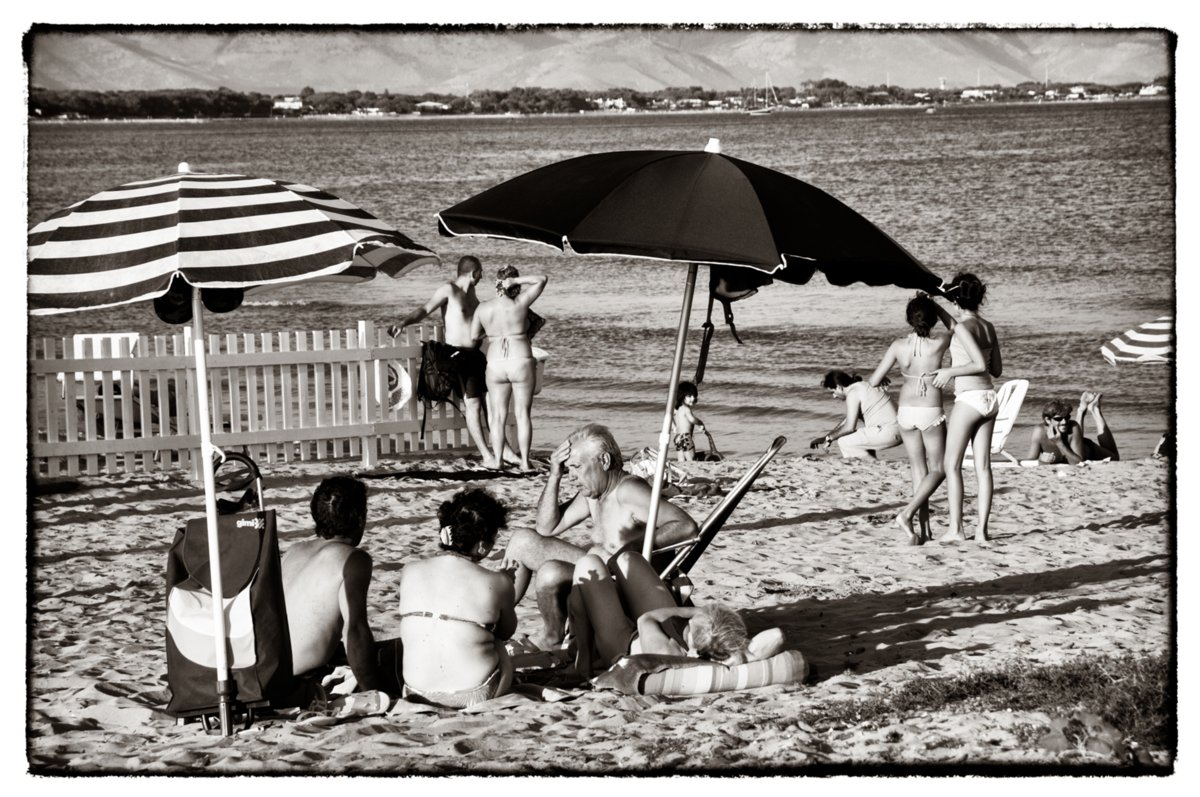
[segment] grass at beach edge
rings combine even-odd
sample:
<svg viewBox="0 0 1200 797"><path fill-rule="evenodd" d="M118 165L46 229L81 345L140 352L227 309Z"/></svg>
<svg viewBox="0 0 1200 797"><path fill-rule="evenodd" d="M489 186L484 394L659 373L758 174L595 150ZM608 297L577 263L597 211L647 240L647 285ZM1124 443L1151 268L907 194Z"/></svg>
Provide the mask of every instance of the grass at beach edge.
<svg viewBox="0 0 1200 797"><path fill-rule="evenodd" d="M1035 747L1056 734L1067 745L1083 750L1091 734L1077 718L1091 714L1109 724L1108 736L1123 763L1150 763L1144 752L1165 750L1172 761L1175 755L1177 727L1171 703L1175 686L1170 654L1165 653L1149 656L1082 656L1072 661L1054 665L1036 665L1013 659L996 669L952 677L921 678L910 681L891 693L824 704L820 711L808 712L802 719L816 729L871 728L898 722L918 711L1034 711L1061 718L1050 726L1031 725L1025 728L1021 739Z"/></svg>

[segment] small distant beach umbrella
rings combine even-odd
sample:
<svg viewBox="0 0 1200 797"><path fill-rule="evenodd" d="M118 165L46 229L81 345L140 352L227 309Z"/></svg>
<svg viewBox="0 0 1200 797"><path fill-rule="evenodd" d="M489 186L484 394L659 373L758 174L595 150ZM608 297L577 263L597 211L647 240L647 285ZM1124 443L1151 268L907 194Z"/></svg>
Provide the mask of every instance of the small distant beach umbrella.
<svg viewBox="0 0 1200 797"><path fill-rule="evenodd" d="M198 398L205 420L200 426L200 450L204 482L211 578L214 597L223 594L220 575L211 429L202 311L228 312L240 305L244 291L264 286L314 280L364 281L380 272L397 278L422 264L439 262L438 257L369 213L329 193L302 184L231 174L192 173L184 162L175 175L127 184L100 192L55 214L28 233L28 304L31 314L54 314L152 300L158 316L172 325L192 322ZM231 735L230 710L222 684L230 679L225 639L225 623L221 600L214 600L215 654L222 732Z"/></svg>
<svg viewBox="0 0 1200 797"><path fill-rule="evenodd" d="M1173 318L1169 316L1164 316L1125 332L1101 346L1101 353L1110 364L1115 365L1119 362L1168 363L1173 359L1174 348Z"/></svg>
<svg viewBox="0 0 1200 797"><path fill-rule="evenodd" d="M583 255L616 255L689 264L658 456L644 550L649 555L670 430L698 264L707 264L717 273L755 271L759 286L775 279L796 284L807 283L818 270L835 286L857 282L938 291L942 281L867 219L828 193L789 175L721 154L719 140L711 139L704 151L622 151L585 155L548 165L510 179L437 214L440 234L448 236L469 235L535 242Z"/></svg>

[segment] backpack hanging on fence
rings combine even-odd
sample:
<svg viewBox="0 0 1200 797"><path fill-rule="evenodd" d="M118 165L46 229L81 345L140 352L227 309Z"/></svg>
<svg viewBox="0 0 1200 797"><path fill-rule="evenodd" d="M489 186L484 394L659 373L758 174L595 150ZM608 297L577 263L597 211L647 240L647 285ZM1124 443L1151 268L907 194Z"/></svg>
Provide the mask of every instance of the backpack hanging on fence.
<svg viewBox="0 0 1200 797"><path fill-rule="evenodd" d="M253 461L241 454L227 453L225 461L247 465L255 485L238 502L220 502L222 510L239 510L246 499L257 499L258 511L218 515L220 566L226 617L226 649L231 681L235 684L234 702L251 716L252 709L284 705L293 683L291 651L274 511L262 508L261 478ZM171 695L166 712L179 719L202 718L205 722L220 709L216 690L215 645L206 518L197 518L178 531L168 554L166 573L167 608L166 641L168 686ZM243 483L225 489L241 489Z"/></svg>
<svg viewBox="0 0 1200 797"><path fill-rule="evenodd" d="M416 387L416 396L423 406L423 410L420 429L420 438L424 439L427 418L433 403L455 402L455 397L464 394L460 374L452 358L458 354L457 348L439 341L427 340L422 342L421 364Z"/></svg>

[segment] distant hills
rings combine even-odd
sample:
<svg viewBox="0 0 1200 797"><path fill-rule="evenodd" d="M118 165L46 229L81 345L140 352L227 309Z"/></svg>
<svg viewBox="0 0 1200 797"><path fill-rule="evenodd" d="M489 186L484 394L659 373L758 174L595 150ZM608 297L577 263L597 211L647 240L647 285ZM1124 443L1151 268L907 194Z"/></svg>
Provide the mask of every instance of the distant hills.
<svg viewBox="0 0 1200 797"><path fill-rule="evenodd" d="M799 85L808 80L835 78L856 85L893 85L911 88L964 87L1048 80L1115 84L1150 81L1171 72L1173 40L1165 30L989 29L868 29L846 30L764 27L723 28L580 26L504 29L493 27L399 28L391 27L194 27L186 28L33 26L25 41L31 85L49 89L108 90L219 88L275 94L297 93L307 85L319 91L431 92L465 94L472 90L529 86L599 90L621 86L645 92L677 85L730 90L762 83L767 71L775 85Z"/></svg>

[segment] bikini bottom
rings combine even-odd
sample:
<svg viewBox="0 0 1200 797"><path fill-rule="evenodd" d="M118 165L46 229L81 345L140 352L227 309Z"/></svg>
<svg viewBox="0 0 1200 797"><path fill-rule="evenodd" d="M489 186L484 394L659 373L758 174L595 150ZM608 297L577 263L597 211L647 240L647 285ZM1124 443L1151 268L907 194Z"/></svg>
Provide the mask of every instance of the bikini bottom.
<svg viewBox="0 0 1200 797"><path fill-rule="evenodd" d="M413 688L406 684L403 687L403 696L413 702L421 702L448 708L467 708L491 699L498 696L503 679L503 670L499 666L478 686L470 689L450 691L423 691Z"/></svg>
<svg viewBox="0 0 1200 797"><path fill-rule="evenodd" d="M901 430L910 430L925 431L945 422L946 418L940 406L899 406L897 413L897 423Z"/></svg>
<svg viewBox="0 0 1200 797"><path fill-rule="evenodd" d="M956 394L955 403L962 403L972 408L985 419L995 417L998 413L998 398L995 390L969 390Z"/></svg>

